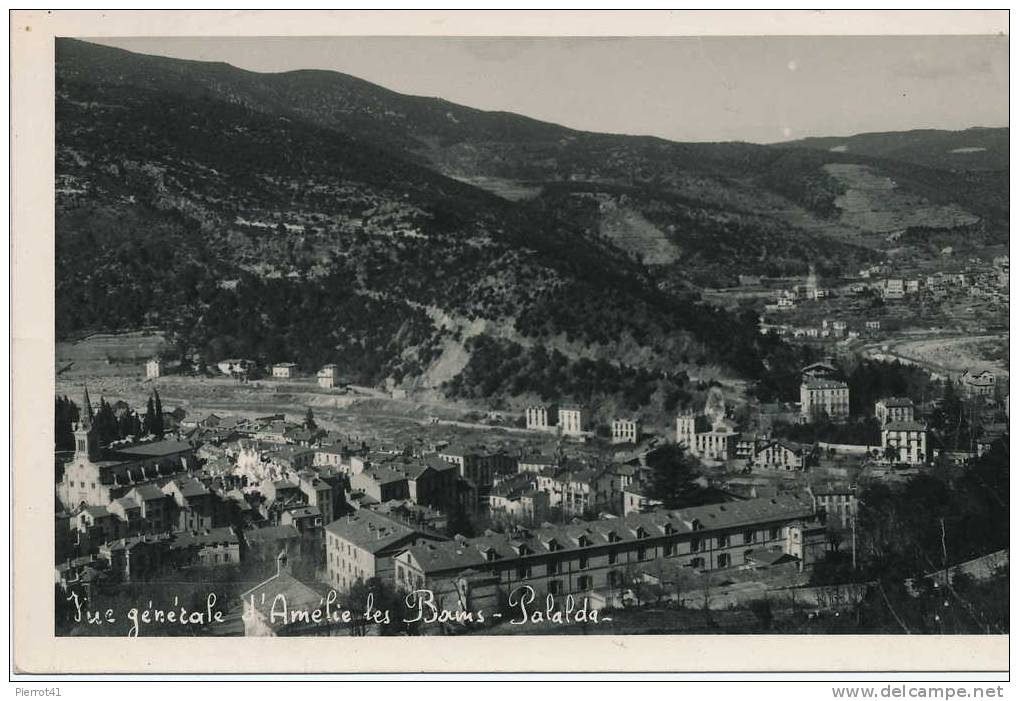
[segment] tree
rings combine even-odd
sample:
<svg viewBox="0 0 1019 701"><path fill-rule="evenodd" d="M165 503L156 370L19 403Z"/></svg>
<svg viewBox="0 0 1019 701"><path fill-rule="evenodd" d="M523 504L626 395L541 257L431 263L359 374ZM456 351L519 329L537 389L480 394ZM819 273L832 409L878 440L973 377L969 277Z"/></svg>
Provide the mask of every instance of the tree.
<svg viewBox="0 0 1019 701"><path fill-rule="evenodd" d="M686 450L683 445L663 445L648 453L646 461L652 471L650 483L650 497L661 502L666 509L680 508L697 503L701 488L693 482L699 475L699 467L697 462Z"/></svg>
<svg viewBox="0 0 1019 701"><path fill-rule="evenodd" d="M119 431L117 419L111 405L105 399L101 397L99 409L96 413L94 420L96 434L98 438L99 445L105 446L119 438Z"/></svg>
<svg viewBox="0 0 1019 701"><path fill-rule="evenodd" d="M313 412L312 407L308 406L306 414L304 424L306 429L313 431L317 429L317 425L315 421Z"/></svg>
<svg viewBox="0 0 1019 701"><path fill-rule="evenodd" d="M161 401L157 390L153 390L154 400L154 421L153 432L158 438L162 439L165 432L165 425Z"/></svg>
<svg viewBox="0 0 1019 701"><path fill-rule="evenodd" d="M73 431L73 424L79 420L79 411L77 405L65 396L61 397L57 396L55 402L55 449L59 451L73 450L75 446Z"/></svg>
<svg viewBox="0 0 1019 701"><path fill-rule="evenodd" d="M123 412L120 417L118 423L119 433L121 438L136 437L140 434L141 430L140 422L136 413L129 410Z"/></svg>
<svg viewBox="0 0 1019 701"><path fill-rule="evenodd" d="M377 577L372 577L365 580L359 579L351 586L346 599L346 604L354 616L352 631L352 635L363 636L368 633L367 623L363 616L367 609L370 595L372 611L389 612L388 622L378 623L379 635L413 635L417 633L420 622L407 623L403 620L407 611L402 595L389 583Z"/></svg>
<svg viewBox="0 0 1019 701"><path fill-rule="evenodd" d="M146 412L142 420L143 430L146 435L155 435L156 419L154 400L151 394L147 400Z"/></svg>
<svg viewBox="0 0 1019 701"><path fill-rule="evenodd" d="M899 456L899 451L897 447L892 445L889 445L884 448L883 455L884 457L889 463L898 461Z"/></svg>

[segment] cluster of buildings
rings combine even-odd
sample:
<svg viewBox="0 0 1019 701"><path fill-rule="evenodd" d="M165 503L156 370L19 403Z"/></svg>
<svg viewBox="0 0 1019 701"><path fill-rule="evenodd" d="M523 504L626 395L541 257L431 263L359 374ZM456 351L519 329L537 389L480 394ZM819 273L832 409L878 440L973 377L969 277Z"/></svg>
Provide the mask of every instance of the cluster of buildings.
<svg viewBox="0 0 1019 701"><path fill-rule="evenodd" d="M795 308L799 302L826 299L830 294L829 290L820 286L816 272L812 264L805 282L801 285L795 285L789 289L781 291L774 305L769 305L769 310L778 311Z"/></svg>
<svg viewBox="0 0 1019 701"><path fill-rule="evenodd" d="M583 408L574 405L560 406L553 405L532 405L525 409L525 425L528 430L554 434L561 436L582 439L591 435L588 424L588 417ZM639 444L642 438L642 426L641 419L635 416L612 419L609 436L612 444Z"/></svg>
<svg viewBox="0 0 1019 701"><path fill-rule="evenodd" d="M580 437L585 434L585 417L583 409L577 406L535 405L528 407L525 411L525 425L530 430L557 433L564 436Z"/></svg>
<svg viewBox="0 0 1019 701"><path fill-rule="evenodd" d="M790 494L767 496L727 494L723 504L669 511L651 497L651 470L635 459L625 464L567 457L560 439L554 455L533 454L524 449L422 443L413 447L368 446L365 441L273 415L250 419L213 414L197 419L178 418L172 439L99 446L87 389L79 423L74 426L75 451L63 464L56 492L58 501L56 582L65 589L151 578L172 569L228 567L277 560L277 572L259 591L288 586L296 593L313 591L292 574L291 561L303 564L312 577L341 593L372 577L405 589L429 588L468 607L489 605L514 587L527 583L539 596L572 594L589 598L595 606L613 604L640 576L660 581L665 570L677 582L692 571L754 571L781 563L809 564L824 547L824 519L847 525L856 516L855 490L843 485L816 486L804 497ZM775 472L805 472L817 456L818 447L736 429L719 391L712 390L702 411L677 415L675 441L698 459ZM876 402L873 413L881 428L881 451L886 462L921 466L936 457L927 429L909 398L887 397ZM849 387L830 362L820 362L802 369L799 404L786 409L801 422L849 418ZM564 438L587 438L584 410L574 406L531 406L525 413L527 429ZM473 538L448 535L452 517L485 514L498 529ZM643 438L640 419L628 416L611 422L610 443L639 448ZM997 390L994 374L973 372L958 379L967 396L989 396ZM261 609L245 601L245 628L277 635ZM988 431L975 447L975 456L1008 437L1005 431ZM273 377L291 378L293 363L275 365ZM335 382L335 365L319 372L319 381Z"/></svg>
<svg viewBox="0 0 1019 701"><path fill-rule="evenodd" d="M356 514L339 519L328 527L329 583L343 592L359 579L375 575L403 590L428 589L435 593L437 606L450 610L496 609L500 597L525 584L539 597L572 595L591 600L596 607L618 602L623 594L645 571L651 572L666 563L696 571L753 569L782 555L809 565L824 549L823 528L811 498L789 495L676 510L659 509L625 516L573 521L562 526L545 523L533 528L517 527L476 537L439 538L433 533L397 524L373 514Z"/></svg>
<svg viewBox="0 0 1019 701"><path fill-rule="evenodd" d="M221 374L241 380L252 379L259 367L258 363L254 360L242 358L229 358L221 360L216 363L216 368ZM316 381L319 387L326 389L338 388L342 384L337 364L325 364L316 374ZM298 364L291 362L279 362L272 365L269 369L270 376L275 380L287 380L297 378L300 374ZM166 373L166 364L160 357L153 357L146 362L145 371L147 379L158 379Z"/></svg>
<svg viewBox="0 0 1019 701"><path fill-rule="evenodd" d="M875 336L881 329L880 320L866 320L859 324L852 324L842 319L835 319L823 318L819 325L810 325L804 326L785 323L770 323L761 321L758 327L762 335L768 334L805 340L832 341L849 341L863 337Z"/></svg>

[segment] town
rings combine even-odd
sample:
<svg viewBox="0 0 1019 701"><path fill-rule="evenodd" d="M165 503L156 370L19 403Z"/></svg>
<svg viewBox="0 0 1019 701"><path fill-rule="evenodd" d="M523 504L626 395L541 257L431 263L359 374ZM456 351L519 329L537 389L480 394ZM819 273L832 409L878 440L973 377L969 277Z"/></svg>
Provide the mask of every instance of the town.
<svg viewBox="0 0 1019 701"><path fill-rule="evenodd" d="M925 385L926 402L896 395L877 396L860 415L847 378L832 357L803 367L796 379L800 402L735 406L717 386L675 416L673 431L648 431L639 414L616 417L598 427L586 407L570 403L527 406L511 430L491 425L472 442L456 443L442 437L443 421L433 417L417 427L413 441L384 441L320 425L311 406L303 415L240 416L222 412L197 415L164 407L158 390L173 365L155 356L140 369L152 391L142 412L121 401L94 400L83 385L79 402L61 396L57 401L56 574L59 627L81 625L68 602L101 600L146 583L172 595L182 573L193 572L192 588L208 582L227 608L226 622L206 628L213 635L356 635L381 629L326 618L278 617L278 606L314 611L338 599L354 609L365 596L399 603L402 593L427 590L439 608L462 612L506 610L518 588L597 611L636 609L654 602L684 609L727 610L769 599L797 602L828 613L863 596L864 586L819 580L817 574L843 555L858 567L857 522L862 491L875 484L899 488L917 476L969 466L1008 452L1008 378L974 371ZM262 368L253 360L233 358L215 363L208 381L257 386L259 381L297 382L326 393L347 391L336 364L305 373L288 361ZM834 584L846 601L818 606ZM440 631L457 633L457 626L443 622ZM996 568L1006 556L989 553ZM844 433L864 441L831 439Z"/></svg>
<svg viewBox="0 0 1019 701"><path fill-rule="evenodd" d="M636 97L613 97L657 72L644 69L591 87L588 97L629 118L660 110L663 127L602 122L581 106L586 87L571 78L548 88L565 109L561 124L527 116L524 102L487 111L432 82L409 94L372 72L302 57L301 39L260 44L275 71L208 58L217 52L60 37L55 41L54 384L54 594L57 636L406 636L410 635L1007 634L1009 567L1009 203L1007 101L990 118L969 101L942 98L898 120L906 87L877 100L877 80L818 45L777 46L763 63L698 40L691 45L712 70L671 71L669 81L696 95L716 81L723 88L696 101L651 84ZM770 67L762 92L801 91L759 121L760 94L733 110L744 72ZM653 43L614 41L589 44L612 67L656 65L641 54ZM1003 76L1008 44L1002 36L978 63ZM460 63L527 75L513 57L481 64L466 50ZM538 76L544 86L574 52L572 41ZM691 59L679 38L660 42L679 67ZM697 134L683 134L695 105L711 115ZM900 61L882 67L868 43L857 50L901 81ZM863 74L871 101L844 89ZM848 97L809 126L797 120ZM388 66L396 41L380 49L379 66ZM926 68L910 93L933 87ZM934 51L902 48L904 63ZM790 59L808 48L816 69ZM965 111L936 129L948 107ZM942 87L950 96L979 82ZM735 71L719 83L713 69Z"/></svg>

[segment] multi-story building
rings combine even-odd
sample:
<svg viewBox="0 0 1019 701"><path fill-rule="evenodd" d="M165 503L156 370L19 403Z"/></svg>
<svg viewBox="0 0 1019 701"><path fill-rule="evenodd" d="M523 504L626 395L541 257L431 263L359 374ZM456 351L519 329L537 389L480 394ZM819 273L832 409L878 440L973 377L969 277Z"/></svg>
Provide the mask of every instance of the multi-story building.
<svg viewBox="0 0 1019 701"><path fill-rule="evenodd" d="M364 581L376 577L389 582L393 582L393 556L407 548L425 543L444 540L441 536L412 527L370 510L362 509L353 514L342 517L326 526L326 572L328 584L341 592L347 591L358 580Z"/></svg>
<svg viewBox="0 0 1019 701"><path fill-rule="evenodd" d="M996 384L996 376L988 370L979 371L967 370L960 377L959 382L965 394L971 397L988 397L993 396Z"/></svg>
<svg viewBox="0 0 1019 701"><path fill-rule="evenodd" d="M754 466L770 469L789 471L806 469L808 456L811 452L808 447L793 442L780 439L761 442L757 445L751 461Z"/></svg>
<svg viewBox="0 0 1019 701"><path fill-rule="evenodd" d="M150 483L134 487L124 495L139 504L141 518L145 520L149 526L148 532L157 533L163 533L171 531L175 525L175 501L154 484Z"/></svg>
<svg viewBox="0 0 1019 701"><path fill-rule="evenodd" d="M152 358L146 362L146 377L149 379L154 379L159 378L162 374L163 368L162 361L158 358Z"/></svg>
<svg viewBox="0 0 1019 701"><path fill-rule="evenodd" d="M319 387L330 389L336 387L338 382L338 367L334 364L327 364L320 369L317 374L317 383Z"/></svg>
<svg viewBox="0 0 1019 701"><path fill-rule="evenodd" d="M557 465L556 457L536 454L532 455L525 455L518 459L518 471L522 473L526 472L531 473L538 473L550 471L555 469Z"/></svg>
<svg viewBox="0 0 1019 701"><path fill-rule="evenodd" d="M454 610L465 601L473 603L497 600L499 591L508 595L524 585L531 586L539 602L548 594L555 596L571 594L581 597L592 591L607 591L627 587L627 571L658 560L674 559L696 570L720 570L741 566L752 553L773 550L799 559L801 563L812 563L825 549L824 532L809 498L789 495L676 510L662 509L615 518L534 529L524 529L449 542L434 542L408 547L394 557L396 587L404 589L428 589L434 592L437 606Z"/></svg>
<svg viewBox="0 0 1019 701"><path fill-rule="evenodd" d="M891 422L910 422L914 420L914 405L911 399L900 397L889 397L878 400L875 405L875 416L882 425Z"/></svg>
<svg viewBox="0 0 1019 701"><path fill-rule="evenodd" d="M825 415L832 420L837 421L847 419L849 415L849 389L846 383L838 380L817 378L804 378L801 387L800 395L801 399L801 415L806 419L811 421L816 420Z"/></svg>
<svg viewBox="0 0 1019 701"><path fill-rule="evenodd" d="M903 279L886 279L882 291L882 296L886 299L896 300L901 299L905 296L905 287Z"/></svg>
<svg viewBox="0 0 1019 701"><path fill-rule="evenodd" d="M633 483L623 488L622 495L622 511L624 516L636 513L644 512L656 504L660 505L661 502L653 500L649 494L648 485L641 483Z"/></svg>
<svg viewBox="0 0 1019 701"><path fill-rule="evenodd" d="M392 500L401 500L409 498L409 488L406 475L382 465L374 465L350 476L350 484L352 492L361 492L375 503L380 503Z"/></svg>
<svg viewBox="0 0 1019 701"><path fill-rule="evenodd" d="M486 489L493 484L496 471L496 465L484 451L471 449L455 446L448 446L438 453L439 458L454 465L458 468L461 477L472 482L478 489Z"/></svg>
<svg viewBox="0 0 1019 701"><path fill-rule="evenodd" d="M179 534L170 543L171 555L179 566L195 565L209 567L240 564L240 548L238 535L231 526L210 529L205 529Z"/></svg>
<svg viewBox="0 0 1019 701"><path fill-rule="evenodd" d="M613 421L611 425L611 442L615 444L627 443L636 444L640 441L641 424L639 419L635 418L621 418Z"/></svg>
<svg viewBox="0 0 1019 701"><path fill-rule="evenodd" d="M887 452L890 447L896 449L896 462L915 465L924 463L929 459L927 447L927 429L924 424L913 421L901 421L888 423L882 426L881 434L882 440L882 449Z"/></svg>
<svg viewBox="0 0 1019 701"><path fill-rule="evenodd" d="M709 418L702 414L687 413L677 417L677 443L686 447L690 453L702 459L719 460L727 460L735 457L739 434L725 421L716 421L714 425L709 427Z"/></svg>
<svg viewBox="0 0 1019 701"><path fill-rule="evenodd" d="M578 436L582 434L584 429L583 416L583 412L581 408L574 406L565 406L558 409L558 424L561 434L567 436Z"/></svg>
<svg viewBox="0 0 1019 701"><path fill-rule="evenodd" d="M324 445L314 448L314 457L311 465L319 468L324 467L334 467L345 472L349 472L349 467L344 464L344 458L349 452L344 445L335 442L334 444Z"/></svg>
<svg viewBox="0 0 1019 701"><path fill-rule="evenodd" d="M514 478L507 479L494 486L488 496L488 502L490 513L494 516L506 518L513 522L520 523L527 523L536 522L546 518L549 505L549 499L548 494L538 489L533 481L526 473Z"/></svg>
<svg viewBox="0 0 1019 701"><path fill-rule="evenodd" d="M200 531L213 529L224 524L228 515L221 499L201 482L191 477L179 477L169 481L162 487L162 491L173 500L177 519L174 530L187 531Z"/></svg>
<svg viewBox="0 0 1019 701"><path fill-rule="evenodd" d="M324 480L320 478L314 470L303 470L297 473L292 473L291 480L297 483L298 487L305 497L307 506L317 508L324 523L330 523L334 517L334 496L332 486Z"/></svg>
<svg viewBox="0 0 1019 701"><path fill-rule="evenodd" d="M555 422L557 418L557 409L553 406L537 405L528 407L525 412L526 422L526 428L530 430L547 431L555 430Z"/></svg>
<svg viewBox="0 0 1019 701"><path fill-rule="evenodd" d="M295 363L287 362L273 364L272 373L273 378L282 379L291 379L296 375L297 367Z"/></svg>
<svg viewBox="0 0 1019 701"><path fill-rule="evenodd" d="M550 507L559 507L566 516L580 516L598 505L597 494L597 481L599 474L598 470L581 468L573 470L564 470L552 476L539 476L538 481L539 488L548 494L548 503Z"/></svg>
<svg viewBox="0 0 1019 701"><path fill-rule="evenodd" d="M858 510L858 502L855 488L845 484L829 483L808 489L816 510L825 515L826 523L837 523L844 528L850 527L856 518Z"/></svg>
<svg viewBox="0 0 1019 701"><path fill-rule="evenodd" d="M435 456L429 456L398 467L407 477L409 500L416 504L434 508L448 513L457 505L459 473L456 466Z"/></svg>

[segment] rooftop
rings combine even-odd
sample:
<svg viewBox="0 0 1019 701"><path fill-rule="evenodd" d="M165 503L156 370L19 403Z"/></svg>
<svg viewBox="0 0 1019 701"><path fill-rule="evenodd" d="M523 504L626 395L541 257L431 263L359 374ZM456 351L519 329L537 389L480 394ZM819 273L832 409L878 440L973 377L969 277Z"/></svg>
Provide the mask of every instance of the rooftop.
<svg viewBox="0 0 1019 701"><path fill-rule="evenodd" d="M341 518L329 524L325 529L330 533L358 547L373 553L377 553L398 544L406 538L421 533L378 512L362 509L355 513Z"/></svg>
<svg viewBox="0 0 1019 701"><path fill-rule="evenodd" d="M913 407L914 403L911 399L904 397L888 397L880 400L879 401L882 405L889 408L894 407Z"/></svg>
<svg viewBox="0 0 1019 701"><path fill-rule="evenodd" d="M300 507L288 509L285 513L290 513L293 518L304 518L321 516L321 512L317 506L303 506L305 507Z"/></svg>
<svg viewBox="0 0 1019 701"><path fill-rule="evenodd" d="M617 518L555 526L548 524L532 531L523 530L502 534L493 534L471 539L459 537L450 542L432 543L410 547L408 553L426 573L475 567L490 561L491 555L496 561L543 554L559 550L573 550L615 542L632 541L672 534L735 528L747 525L799 518L814 519L814 508L811 500L795 495L782 495L776 497L724 503L679 510L658 510Z"/></svg>
<svg viewBox="0 0 1019 701"><path fill-rule="evenodd" d="M323 601L321 596L312 588L296 579L288 572L281 572L274 575L265 581L242 594L240 599L252 602L256 609L263 612L271 610L278 596L282 595L289 610L294 611L310 611L319 607Z"/></svg>
<svg viewBox="0 0 1019 701"><path fill-rule="evenodd" d="M174 539L172 547L176 548L199 547L220 544L238 544L238 537L233 528L228 526L196 532L187 532L179 534Z"/></svg>
<svg viewBox="0 0 1019 701"><path fill-rule="evenodd" d="M192 450L192 445L185 441L171 441L157 441L149 443L135 445L124 448L119 448L115 451L118 455L132 457L153 457L164 456Z"/></svg>
<svg viewBox="0 0 1019 701"><path fill-rule="evenodd" d="M889 422L882 427L882 431L925 431L927 427L922 423L914 421L897 421L893 422Z"/></svg>
<svg viewBox="0 0 1019 701"><path fill-rule="evenodd" d="M844 382L836 380L812 378L803 380L803 386L809 389L847 389L848 385Z"/></svg>
<svg viewBox="0 0 1019 701"><path fill-rule="evenodd" d="M408 478L404 473L388 467L376 466L372 466L365 469L361 474L381 484L388 484L402 481Z"/></svg>
<svg viewBox="0 0 1019 701"><path fill-rule="evenodd" d="M243 535L246 542L250 544L259 544L270 543L286 539L300 539L302 534L292 525L285 526L268 526L263 528L244 530Z"/></svg>

